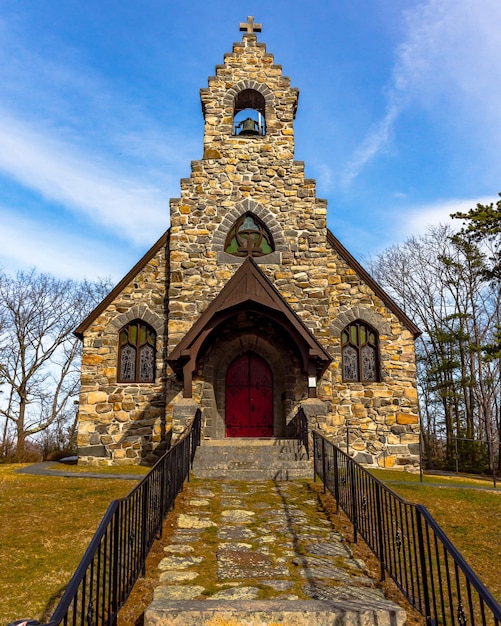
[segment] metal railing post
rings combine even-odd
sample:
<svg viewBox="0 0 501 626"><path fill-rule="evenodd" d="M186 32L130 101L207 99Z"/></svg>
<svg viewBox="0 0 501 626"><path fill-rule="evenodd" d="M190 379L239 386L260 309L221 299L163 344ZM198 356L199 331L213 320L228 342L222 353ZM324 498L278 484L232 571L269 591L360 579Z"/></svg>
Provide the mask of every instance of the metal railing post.
<svg viewBox="0 0 501 626"><path fill-rule="evenodd" d="M315 432L312 433L313 443L313 454L314 474L314 482L318 481L317 480L317 456L318 452L317 447L317 437Z"/></svg>
<svg viewBox="0 0 501 626"><path fill-rule="evenodd" d="M339 500L340 496L339 485L339 474L338 457L337 450L338 449L334 448L333 453L333 458L334 480L334 495L336 503L336 514L339 510Z"/></svg>
<svg viewBox="0 0 501 626"><path fill-rule="evenodd" d="M354 464L351 459L348 459L349 474L350 480L350 488L352 503L352 520L354 532L354 543L358 542L357 541L358 527L358 518L357 520L358 510L356 500L355 476L354 469Z"/></svg>
<svg viewBox="0 0 501 626"><path fill-rule="evenodd" d="M142 571L142 575L145 576L145 564L146 558L148 551L148 529L149 507L149 489L150 481L146 481L144 485L142 497L142 560L143 564Z"/></svg>
<svg viewBox="0 0 501 626"><path fill-rule="evenodd" d="M110 573L112 585L111 594L112 598L111 603L111 607L112 615L115 617L118 611L119 601L118 587L119 585L119 547L120 525L120 521L121 513L120 508L116 508L113 529L113 556L111 566L112 570Z"/></svg>
<svg viewBox="0 0 501 626"><path fill-rule="evenodd" d="M160 497L161 505L161 518L162 522L160 525L159 533L156 535L159 539L162 537L163 531L163 520L165 516L167 511L166 500L166 466L163 462L161 468L160 485L161 493Z"/></svg>
<svg viewBox="0 0 501 626"><path fill-rule="evenodd" d="M425 548L422 521L422 516L420 511L416 509L416 522L418 538L418 544L421 569L421 582L423 593L425 612L425 616L428 623L430 623L431 617L430 598L429 596L428 581Z"/></svg>
<svg viewBox="0 0 501 626"><path fill-rule="evenodd" d="M322 473L323 489L323 493L326 493L326 465L325 444L325 440L322 436Z"/></svg>
<svg viewBox="0 0 501 626"><path fill-rule="evenodd" d="M382 582L385 578L385 561L384 556L383 533L383 520L382 516L381 495L381 485L378 483L376 483L376 515L377 525L378 549L379 554L377 555L379 559L380 563L380 579Z"/></svg>

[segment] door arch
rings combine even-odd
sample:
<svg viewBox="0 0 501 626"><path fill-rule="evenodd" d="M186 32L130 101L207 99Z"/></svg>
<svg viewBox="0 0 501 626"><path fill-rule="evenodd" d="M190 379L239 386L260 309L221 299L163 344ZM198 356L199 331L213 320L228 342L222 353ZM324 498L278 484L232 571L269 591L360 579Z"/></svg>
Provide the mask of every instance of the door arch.
<svg viewBox="0 0 501 626"><path fill-rule="evenodd" d="M226 399L225 410L226 437L273 437L273 378L271 369L266 361L253 352L247 352L234 359L228 368L226 375L225 392Z"/></svg>

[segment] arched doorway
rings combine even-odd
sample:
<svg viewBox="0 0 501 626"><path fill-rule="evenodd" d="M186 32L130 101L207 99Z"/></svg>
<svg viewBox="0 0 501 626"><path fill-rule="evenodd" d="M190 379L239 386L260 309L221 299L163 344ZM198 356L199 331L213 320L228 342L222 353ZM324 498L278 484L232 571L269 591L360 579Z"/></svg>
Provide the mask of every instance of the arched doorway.
<svg viewBox="0 0 501 626"><path fill-rule="evenodd" d="M226 437L273 437L273 377L269 365L259 356L253 352L247 352L235 358L228 368L226 376L226 406L225 413Z"/></svg>

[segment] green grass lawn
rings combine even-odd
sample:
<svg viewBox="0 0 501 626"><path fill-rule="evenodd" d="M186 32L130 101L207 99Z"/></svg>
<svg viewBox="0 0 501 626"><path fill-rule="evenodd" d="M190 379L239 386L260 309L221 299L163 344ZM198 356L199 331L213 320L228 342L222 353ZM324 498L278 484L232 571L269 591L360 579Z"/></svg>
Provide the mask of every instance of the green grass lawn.
<svg viewBox="0 0 501 626"><path fill-rule="evenodd" d="M419 482L419 475L387 470L371 472L409 502L425 505L428 510L497 600L501 603L501 578L499 574L499 564L501 560L501 489L492 490L467 489L463 487L490 486L485 480L460 477L450 477L425 475L423 484ZM440 487L439 484L447 484L447 487Z"/></svg>
<svg viewBox="0 0 501 626"><path fill-rule="evenodd" d="M21 465L0 465L0 624L6 624L12 620L27 617L40 619L51 600L58 597L70 579L111 500L124 496L136 485L135 481L114 479L91 479L81 478L77 480L56 476L37 476L14 473Z"/></svg>

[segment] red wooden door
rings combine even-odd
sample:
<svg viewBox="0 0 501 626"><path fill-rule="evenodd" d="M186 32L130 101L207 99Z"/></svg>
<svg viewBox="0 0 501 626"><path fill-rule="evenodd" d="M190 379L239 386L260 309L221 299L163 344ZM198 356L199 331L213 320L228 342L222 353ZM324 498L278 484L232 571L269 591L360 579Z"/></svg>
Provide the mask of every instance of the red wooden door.
<svg viewBox="0 0 501 626"><path fill-rule="evenodd" d="M226 377L226 437L271 437L273 433L273 386L271 370L266 362L254 353L248 352L236 358L229 366Z"/></svg>

